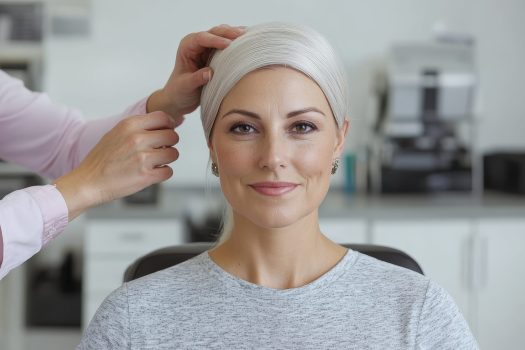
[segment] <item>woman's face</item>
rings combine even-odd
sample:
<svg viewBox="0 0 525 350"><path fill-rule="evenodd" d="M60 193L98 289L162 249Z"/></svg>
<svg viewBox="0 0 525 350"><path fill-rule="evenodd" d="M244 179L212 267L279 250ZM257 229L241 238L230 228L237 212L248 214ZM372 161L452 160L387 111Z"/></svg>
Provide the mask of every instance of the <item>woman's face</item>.
<svg viewBox="0 0 525 350"><path fill-rule="evenodd" d="M258 226L266 228L279 228L287 226L316 211L328 191L333 160L341 153L348 125L346 119L342 130L338 129L329 105L321 89L309 78L295 70L282 67L271 67L252 72L243 77L225 97L220 107L214 126L209 147L212 159L218 166L222 191L236 215L240 215Z"/></svg>

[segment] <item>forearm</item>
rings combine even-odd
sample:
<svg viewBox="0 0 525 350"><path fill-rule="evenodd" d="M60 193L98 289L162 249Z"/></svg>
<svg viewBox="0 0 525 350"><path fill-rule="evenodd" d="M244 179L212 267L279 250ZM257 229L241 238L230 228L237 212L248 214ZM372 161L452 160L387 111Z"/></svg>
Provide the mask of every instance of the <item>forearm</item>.
<svg viewBox="0 0 525 350"><path fill-rule="evenodd" d="M64 144L70 139L64 137L63 130L75 132L81 128L83 121L75 110L53 104L45 94L32 92L25 88L20 80L14 79L0 70L0 158L25 167L44 176L53 177L62 170L61 154L71 153L71 145Z"/></svg>
<svg viewBox="0 0 525 350"><path fill-rule="evenodd" d="M50 178L56 178L69 172L76 167L100 139L106 133L121 120L129 116L145 114L146 106L146 98L139 101L121 113L107 118L101 118L86 122L79 111L52 102L46 94L33 92L25 88L20 80L11 77L0 70L0 127L0 158L25 167L43 176Z"/></svg>

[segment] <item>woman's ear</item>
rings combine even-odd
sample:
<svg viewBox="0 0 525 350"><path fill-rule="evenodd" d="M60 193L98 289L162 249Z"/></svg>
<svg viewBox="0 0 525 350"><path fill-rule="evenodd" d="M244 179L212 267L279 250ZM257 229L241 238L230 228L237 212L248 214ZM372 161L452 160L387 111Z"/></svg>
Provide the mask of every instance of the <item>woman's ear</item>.
<svg viewBox="0 0 525 350"><path fill-rule="evenodd" d="M344 145L346 137L348 132L349 125L349 121L346 117L343 122L343 123L342 127L337 129L337 139L335 147L334 152L335 157L339 157L342 153L344 149Z"/></svg>

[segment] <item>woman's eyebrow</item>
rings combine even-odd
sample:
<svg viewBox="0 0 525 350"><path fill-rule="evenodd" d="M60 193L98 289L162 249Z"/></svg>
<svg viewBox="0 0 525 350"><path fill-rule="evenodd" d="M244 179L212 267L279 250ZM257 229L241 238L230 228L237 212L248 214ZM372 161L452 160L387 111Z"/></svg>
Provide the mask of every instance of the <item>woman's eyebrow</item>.
<svg viewBox="0 0 525 350"><path fill-rule="evenodd" d="M253 112L241 109L233 109L225 113L221 118L221 119L231 114L239 114L256 119L261 119L259 115ZM316 112L321 114L324 116L326 115L320 110L315 107L308 107L302 109L290 112L287 114L287 118L289 118L306 113L311 112Z"/></svg>
<svg viewBox="0 0 525 350"><path fill-rule="evenodd" d="M287 114L287 118L293 117L299 115L310 112L316 112L321 114L324 116L326 115L320 110L315 107L309 107L307 108L302 109L295 111L290 112Z"/></svg>
<svg viewBox="0 0 525 350"><path fill-rule="evenodd" d="M241 109L233 109L229 111L222 116L221 119L231 114L238 114L245 115L245 116L257 119L260 119L260 116L257 114L256 113Z"/></svg>

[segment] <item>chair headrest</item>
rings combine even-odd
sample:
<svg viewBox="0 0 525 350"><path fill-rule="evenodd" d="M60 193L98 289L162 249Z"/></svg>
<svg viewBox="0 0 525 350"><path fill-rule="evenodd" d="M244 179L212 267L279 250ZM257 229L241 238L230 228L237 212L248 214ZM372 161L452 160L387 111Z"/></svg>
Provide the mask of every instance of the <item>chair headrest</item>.
<svg viewBox="0 0 525 350"><path fill-rule="evenodd" d="M207 250L211 249L216 243L202 242L195 242L158 249L139 258L128 267L124 274L124 283L152 273L178 264L202 253ZM421 274L424 274L418 263L411 257L402 251L397 249L378 245L360 244L340 244L343 246L383 261L412 270Z"/></svg>

